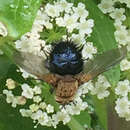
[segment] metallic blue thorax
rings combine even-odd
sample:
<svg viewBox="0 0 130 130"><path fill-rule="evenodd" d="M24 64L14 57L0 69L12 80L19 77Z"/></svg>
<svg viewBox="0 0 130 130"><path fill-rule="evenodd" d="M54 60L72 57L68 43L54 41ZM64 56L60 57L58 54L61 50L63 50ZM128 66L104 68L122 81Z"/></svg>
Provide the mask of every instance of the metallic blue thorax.
<svg viewBox="0 0 130 130"><path fill-rule="evenodd" d="M83 63L81 52L81 50L78 50L78 49L75 44L71 43L73 44L65 42L63 42L56 44L56 45L52 51L50 55L50 65L49 63L50 69L49 67L50 72L62 75L66 75L68 74L73 75L78 73L82 71Z"/></svg>
<svg viewBox="0 0 130 130"><path fill-rule="evenodd" d="M59 54L54 54L54 58L52 62L54 64L58 66L56 67L61 67L74 65L74 64L78 63L76 54L72 52L72 50L68 47L69 48L65 49L63 53Z"/></svg>

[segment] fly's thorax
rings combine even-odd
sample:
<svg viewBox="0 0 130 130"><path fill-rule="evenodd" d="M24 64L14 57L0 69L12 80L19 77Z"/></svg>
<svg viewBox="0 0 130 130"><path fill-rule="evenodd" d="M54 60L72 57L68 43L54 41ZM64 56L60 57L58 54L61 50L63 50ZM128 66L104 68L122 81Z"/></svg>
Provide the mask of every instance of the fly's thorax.
<svg viewBox="0 0 130 130"><path fill-rule="evenodd" d="M80 73L83 69L83 61L81 52L82 48L83 47L79 47L75 44L70 42L64 41L62 41L58 43L54 45L54 46L50 54L49 59L49 68L50 72L61 75L68 75L66 74L74 75Z"/></svg>

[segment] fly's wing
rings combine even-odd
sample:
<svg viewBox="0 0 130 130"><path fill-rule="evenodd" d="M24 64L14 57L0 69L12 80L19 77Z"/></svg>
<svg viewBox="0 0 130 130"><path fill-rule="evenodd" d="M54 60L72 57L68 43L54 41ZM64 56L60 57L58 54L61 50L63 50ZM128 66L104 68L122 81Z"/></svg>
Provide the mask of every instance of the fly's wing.
<svg viewBox="0 0 130 130"><path fill-rule="evenodd" d="M90 78L89 79L89 80L104 72L108 70L112 67L117 64L126 56L127 52L127 50L125 46L120 48L110 50L103 53L103 54L98 55L93 59L95 60L90 60L84 64L84 67L83 72L85 72L86 73L86 77Z"/></svg>
<svg viewBox="0 0 130 130"><path fill-rule="evenodd" d="M14 62L18 65L23 69L28 72L38 77L40 77L45 74L49 73L48 69L45 67L45 64L46 60L42 57L35 55L31 53L26 53L17 51L15 52L13 58L14 56Z"/></svg>

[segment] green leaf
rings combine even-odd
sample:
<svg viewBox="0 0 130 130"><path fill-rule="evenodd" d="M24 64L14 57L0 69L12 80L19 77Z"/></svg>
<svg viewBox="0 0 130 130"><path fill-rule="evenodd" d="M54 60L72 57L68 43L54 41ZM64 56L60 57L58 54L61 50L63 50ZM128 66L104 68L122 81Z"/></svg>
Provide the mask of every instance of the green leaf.
<svg viewBox="0 0 130 130"><path fill-rule="evenodd" d="M44 99L45 102L50 104L54 106L55 110L58 111L59 109L59 104L56 102L54 94L55 93L51 94L50 91L52 89L54 89L50 87L54 87L47 84L45 82L44 85L42 85L41 89L42 87L42 95Z"/></svg>
<svg viewBox="0 0 130 130"><path fill-rule="evenodd" d="M0 58L0 79L7 74L8 70L12 64L12 63L8 58L7 56L3 55L1 55Z"/></svg>
<svg viewBox="0 0 130 130"><path fill-rule="evenodd" d="M87 125L89 129L90 127L91 129L91 118L87 111L81 111L80 115L75 115L74 117L79 123L80 121L80 123L82 126Z"/></svg>
<svg viewBox="0 0 130 130"><path fill-rule="evenodd" d="M6 89L5 82L6 82L6 78L2 78L1 80L0 78L0 130L36 130L34 127L36 125L32 122L34 121L30 118L22 117L22 116L19 111L20 108L27 108L27 106L26 105L22 106L18 106L17 108L12 108L11 105L6 102L6 98L5 95L2 94L3 89ZM61 130L69 130L69 128L68 127L61 124L60 123L56 129L55 129L52 127L47 127L39 125L38 126L37 130L59 130L63 129ZM16 67L14 66L15 67L11 67L11 69L8 73L7 75L12 78L18 82L18 81L22 80L22 79L18 73L16 75ZM18 88L19 91L16 93L15 91L16 96L17 95L19 95L18 93L22 91ZM16 79L20 78L19 79L19 80Z"/></svg>
<svg viewBox="0 0 130 130"><path fill-rule="evenodd" d="M95 111L99 119L99 121L101 125L104 129L104 130L108 130L107 119L107 109L106 104L104 99L100 100L96 98L98 97L94 96L92 96L93 101L94 103Z"/></svg>
<svg viewBox="0 0 130 130"><path fill-rule="evenodd" d="M86 1L82 0L84 1L89 12L89 17L93 19L94 19L95 26L94 26L92 35L91 36L89 39L89 41L92 41L97 48L98 50L98 52L103 52L117 47L117 43L115 39L114 34L115 29L113 23L113 21L107 16L102 13L94 2L94 0L84 0ZM106 76L110 82L113 86L119 81L120 77L120 70L119 66L117 66L115 67L111 70L105 73Z"/></svg>
<svg viewBox="0 0 130 130"><path fill-rule="evenodd" d="M33 119L22 117L21 115L18 108L12 108L11 105L6 103L5 98L6 97L2 96L0 98L0 107L1 105L0 110L0 130L36 130L36 128L34 128L34 124L35 125L32 120ZM65 130L69 130L69 128L65 126L61 125L60 125L55 129L52 127L47 127L39 125L38 126L37 130L62 130L60 129Z"/></svg>
<svg viewBox="0 0 130 130"><path fill-rule="evenodd" d="M42 0L0 0L0 21L4 23L8 30L8 34L9 32L8 36L15 38L17 38L19 37L26 32L27 32L31 29L32 25L33 22L36 15L37 11L39 8Z"/></svg>
<svg viewBox="0 0 130 130"><path fill-rule="evenodd" d="M121 66L117 65L110 70L104 73L104 74L107 78L111 84L112 86L113 91L116 85L120 79L120 67Z"/></svg>
<svg viewBox="0 0 130 130"><path fill-rule="evenodd" d="M123 23L129 28L130 28L130 9L128 8L126 8L126 19Z"/></svg>
<svg viewBox="0 0 130 130"><path fill-rule="evenodd" d="M78 122L75 118L71 117L71 121L67 124L70 129L73 130L85 130L85 128L79 123L81 122Z"/></svg>

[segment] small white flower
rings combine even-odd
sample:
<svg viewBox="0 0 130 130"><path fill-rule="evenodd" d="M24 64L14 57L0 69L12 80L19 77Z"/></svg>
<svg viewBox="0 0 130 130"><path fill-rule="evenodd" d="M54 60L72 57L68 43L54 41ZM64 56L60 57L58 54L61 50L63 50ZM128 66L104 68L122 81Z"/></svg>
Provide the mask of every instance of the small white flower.
<svg viewBox="0 0 130 130"><path fill-rule="evenodd" d="M4 93L7 97L6 98L6 102L8 103L12 103L15 97L14 96L12 92L13 91L9 91L5 89L4 91L3 89L3 95Z"/></svg>
<svg viewBox="0 0 130 130"><path fill-rule="evenodd" d="M65 11L67 13L71 12L71 8L73 5L73 3L69 3L65 0L61 0L60 2L59 0L60 9L61 11Z"/></svg>
<svg viewBox="0 0 130 130"><path fill-rule="evenodd" d="M94 58L92 57L94 56L92 55L97 53L97 49L94 47L92 42L87 42L87 44L84 44L84 46L82 52L82 57L85 59L89 58L90 59Z"/></svg>
<svg viewBox="0 0 130 130"><path fill-rule="evenodd" d="M22 96L18 96L16 97L17 99L17 104L20 105L25 105L26 103L26 98Z"/></svg>
<svg viewBox="0 0 130 130"><path fill-rule="evenodd" d="M44 110L47 106L45 102L41 102L39 105L40 108Z"/></svg>
<svg viewBox="0 0 130 130"><path fill-rule="evenodd" d="M73 30L73 29L77 28L78 22L77 24L77 19L78 19L77 15L74 14L72 15L65 14L64 19L65 25L68 30L68 32L72 32Z"/></svg>
<svg viewBox="0 0 130 130"><path fill-rule="evenodd" d="M33 89L34 94L41 94L41 92L42 92L40 87L39 86L35 86Z"/></svg>
<svg viewBox="0 0 130 130"><path fill-rule="evenodd" d="M84 45L86 42L84 35L78 34L73 33L71 37L74 43L82 45Z"/></svg>
<svg viewBox="0 0 130 130"><path fill-rule="evenodd" d="M40 112L39 114L38 123L40 123L42 125L47 125L47 124L49 120L48 116L46 112ZM39 111L40 111L40 110L39 109Z"/></svg>
<svg viewBox="0 0 130 130"><path fill-rule="evenodd" d="M50 19L48 15L42 10L38 10L36 18L34 22L34 25L36 23L42 25L42 27L45 23L50 21Z"/></svg>
<svg viewBox="0 0 130 130"><path fill-rule="evenodd" d="M92 32L92 28L94 25L94 21L92 19L86 20L84 19L80 19L80 22L78 26L79 32L81 35L88 34L86 35L90 35Z"/></svg>
<svg viewBox="0 0 130 130"><path fill-rule="evenodd" d="M34 113L32 113L31 118L34 120L38 120L41 116L43 112L42 110L39 110Z"/></svg>
<svg viewBox="0 0 130 130"><path fill-rule="evenodd" d="M70 117L65 110L62 110L62 112L57 112L56 115L58 121L63 121L63 123L64 125L70 121L72 119Z"/></svg>
<svg viewBox="0 0 130 130"><path fill-rule="evenodd" d="M115 87L115 92L117 95L126 96L128 95L128 92L130 92L130 85L129 80L125 80L123 81L119 81L116 88Z"/></svg>
<svg viewBox="0 0 130 130"><path fill-rule="evenodd" d="M85 110L88 106L88 104L87 103L82 101L82 100L78 101L77 101L76 105L72 105L71 108L72 106L72 110L73 112L69 114L73 114L71 115L75 114L73 115L79 115L80 113L80 111Z"/></svg>
<svg viewBox="0 0 130 130"><path fill-rule="evenodd" d="M38 23L37 20L35 20L32 26L31 32L37 33L38 32L42 32L43 28L43 26Z"/></svg>
<svg viewBox="0 0 130 130"><path fill-rule="evenodd" d="M56 17L56 24L60 27L65 27L65 22L63 18L62 17L58 17L57 19Z"/></svg>
<svg viewBox="0 0 130 130"><path fill-rule="evenodd" d="M35 104L31 104L29 107L32 112L36 112L39 108L39 105Z"/></svg>
<svg viewBox="0 0 130 130"><path fill-rule="evenodd" d="M40 96L34 96L33 99L34 102L38 103L42 100Z"/></svg>
<svg viewBox="0 0 130 130"><path fill-rule="evenodd" d="M14 89L16 87L15 84L14 80L10 79L7 79L6 81L6 85L8 88L9 89Z"/></svg>
<svg viewBox="0 0 130 130"><path fill-rule="evenodd" d="M128 33L126 29L122 29L120 30L116 30L114 33L116 41L120 43L118 44L125 45L126 45L128 40L128 36L127 38Z"/></svg>
<svg viewBox="0 0 130 130"><path fill-rule="evenodd" d="M79 4L78 2L78 7L73 7L74 13L75 13L79 16L78 17L86 18L88 16L88 12L85 8L85 5L84 4L80 2Z"/></svg>
<svg viewBox="0 0 130 130"><path fill-rule="evenodd" d="M46 13L45 11L41 10L38 11L38 12L35 20L32 28L32 32L42 32L43 26L43 25L48 29L52 29L53 27L52 23L50 23L50 18ZM36 29L36 27L37 27L37 28Z"/></svg>
<svg viewBox="0 0 130 130"><path fill-rule="evenodd" d="M51 119L52 122L51 123L54 128L57 128L57 126L59 122L58 122L56 114L53 114L52 117L52 121Z"/></svg>
<svg viewBox="0 0 130 130"><path fill-rule="evenodd" d="M58 17L60 14L59 10L56 8L57 7L48 3L45 7L45 12L46 12L48 16L50 16L54 18L54 17Z"/></svg>
<svg viewBox="0 0 130 130"><path fill-rule="evenodd" d="M7 29L3 23L1 21L0 23L0 35L3 35L1 36L6 37L8 33L7 30Z"/></svg>
<svg viewBox="0 0 130 130"><path fill-rule="evenodd" d="M100 87L97 83L96 85L96 89L95 87L92 91L91 89L91 94L93 95L97 94L98 99L102 99L106 97L110 94L109 91L107 91L105 87L100 84Z"/></svg>
<svg viewBox="0 0 130 130"><path fill-rule="evenodd" d="M121 24L123 23L122 22L118 20L115 20L114 27L115 25L116 30L126 30L126 26Z"/></svg>
<svg viewBox="0 0 130 130"><path fill-rule="evenodd" d="M83 90L82 91L82 94L87 94L89 90L93 89L94 86L92 82L90 81L87 82L82 85L81 85L79 89Z"/></svg>
<svg viewBox="0 0 130 130"><path fill-rule="evenodd" d="M74 115L73 107L74 105L75 104L71 103L64 106L66 107L62 109L65 109L68 114L73 115Z"/></svg>
<svg viewBox="0 0 130 130"><path fill-rule="evenodd" d="M71 105L73 113L70 114L75 115L73 114L78 115L79 115L81 110L81 106L77 104L72 106Z"/></svg>
<svg viewBox="0 0 130 130"><path fill-rule="evenodd" d="M107 88L111 86L109 82L108 81L105 76L101 75L99 75L98 78L97 82L101 83L102 84Z"/></svg>
<svg viewBox="0 0 130 130"><path fill-rule="evenodd" d="M100 4L98 4L99 9L105 14L108 13L112 12L114 9L113 4L114 6L114 2L111 0L102 0Z"/></svg>
<svg viewBox="0 0 130 130"><path fill-rule="evenodd" d="M120 117L124 117L125 113L129 112L130 110L130 102L129 102L127 97L122 97L124 98L119 98L117 99L115 109L117 113L118 113Z"/></svg>
<svg viewBox="0 0 130 130"><path fill-rule="evenodd" d="M17 97L14 97L12 103L12 105L11 106L15 108L16 108L16 107L18 103Z"/></svg>
<svg viewBox="0 0 130 130"><path fill-rule="evenodd" d="M106 89L111 86L110 84L104 76L100 75L99 74L97 82L95 83L95 87L94 87L90 90L92 95L98 94L97 95L98 99L102 99L106 97L110 94L108 90Z"/></svg>
<svg viewBox="0 0 130 130"><path fill-rule="evenodd" d="M32 115L32 111L28 109L20 109L20 112L23 117L30 117Z"/></svg>
<svg viewBox="0 0 130 130"><path fill-rule="evenodd" d="M48 29L52 29L53 27L52 23L48 22L44 23L44 26Z"/></svg>
<svg viewBox="0 0 130 130"><path fill-rule="evenodd" d="M125 9L123 8L117 9L119 8L115 8L113 12L111 13L110 14L111 17L116 20L123 21L127 18L125 17L127 16L123 15L125 13Z"/></svg>
<svg viewBox="0 0 130 130"><path fill-rule="evenodd" d="M88 106L87 102L82 102L81 106L81 110L85 110Z"/></svg>
<svg viewBox="0 0 130 130"><path fill-rule="evenodd" d="M120 63L120 65L121 71L125 71L130 69L130 61L126 60L128 59L123 59Z"/></svg>
<svg viewBox="0 0 130 130"><path fill-rule="evenodd" d="M49 113L53 113L54 111L54 107L52 105L48 104L46 108L48 114Z"/></svg>
<svg viewBox="0 0 130 130"><path fill-rule="evenodd" d="M3 89L3 95L4 93L7 97L6 98L6 102L8 103L12 103L11 106L15 108L17 106L18 102L17 97L14 96L12 92L13 91L9 91L5 89L4 91Z"/></svg>
<svg viewBox="0 0 130 130"><path fill-rule="evenodd" d="M33 90L34 89L30 88L31 87L27 84L23 84L22 87L23 93L22 91L22 96L27 97L25 98L32 99L33 97L33 93L34 95Z"/></svg>

